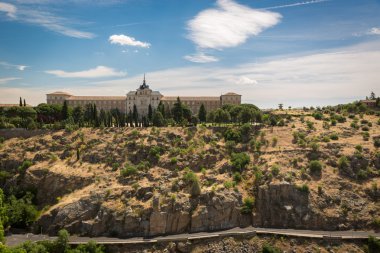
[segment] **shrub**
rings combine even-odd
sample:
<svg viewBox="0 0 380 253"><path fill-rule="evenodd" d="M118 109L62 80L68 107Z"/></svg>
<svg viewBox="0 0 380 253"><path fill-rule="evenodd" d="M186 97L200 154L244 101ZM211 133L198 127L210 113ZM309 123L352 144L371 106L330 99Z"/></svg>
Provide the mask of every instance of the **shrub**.
<svg viewBox="0 0 380 253"><path fill-rule="evenodd" d="M377 149L378 148L380 147L380 138L378 137L376 138L374 138L374 145Z"/></svg>
<svg viewBox="0 0 380 253"><path fill-rule="evenodd" d="M275 165L272 165L271 169L271 173L275 176L277 176L279 174L280 170L280 168L278 164L273 164Z"/></svg>
<svg viewBox="0 0 380 253"><path fill-rule="evenodd" d="M192 171L188 168L186 168L185 171L186 171L183 177L183 180L187 183L192 183L198 180L197 175Z"/></svg>
<svg viewBox="0 0 380 253"><path fill-rule="evenodd" d="M323 114L319 112L315 112L315 114L314 112L312 116L317 120L322 120L323 118Z"/></svg>
<svg viewBox="0 0 380 253"><path fill-rule="evenodd" d="M136 167L132 165L126 164L124 168L120 171L120 175L124 177L132 176L137 174L138 172L137 168Z"/></svg>
<svg viewBox="0 0 380 253"><path fill-rule="evenodd" d="M22 164L18 167L18 172L21 173L25 173L28 168L33 165L32 161L28 160L24 160Z"/></svg>
<svg viewBox="0 0 380 253"><path fill-rule="evenodd" d="M279 249L268 244L265 244L262 249L262 253L280 253L283 252Z"/></svg>
<svg viewBox="0 0 380 253"><path fill-rule="evenodd" d="M114 162L112 165L112 171L115 171L119 169L120 165L118 162Z"/></svg>
<svg viewBox="0 0 380 253"><path fill-rule="evenodd" d="M362 170L359 170L357 174L357 178L360 180L363 180L367 179L368 175L368 172L364 170L360 169Z"/></svg>
<svg viewBox="0 0 380 253"><path fill-rule="evenodd" d="M231 163L235 170L240 172L244 169L245 169L248 164L249 164L250 160L250 158L248 154L246 153L232 153L231 158Z"/></svg>
<svg viewBox="0 0 380 253"><path fill-rule="evenodd" d="M363 151L363 147L360 145L356 145L355 148L358 152L362 152Z"/></svg>
<svg viewBox="0 0 380 253"><path fill-rule="evenodd" d="M252 197L248 197L244 198L242 207L241 212L245 214L247 214L252 213L254 206L254 198Z"/></svg>
<svg viewBox="0 0 380 253"><path fill-rule="evenodd" d="M272 147L275 147L276 146L278 142L278 138L277 137L273 137L272 142Z"/></svg>
<svg viewBox="0 0 380 253"><path fill-rule="evenodd" d="M328 143L326 142L330 142L330 140L329 136L324 136L322 139L322 141Z"/></svg>
<svg viewBox="0 0 380 253"><path fill-rule="evenodd" d="M300 185L296 186L297 190L298 190L305 193L309 193L309 188L307 184L302 184L304 185Z"/></svg>
<svg viewBox="0 0 380 253"><path fill-rule="evenodd" d="M339 138L337 133L333 133L330 135L330 139L333 140L338 140Z"/></svg>
<svg viewBox="0 0 380 253"><path fill-rule="evenodd" d="M342 170L344 170L348 168L349 166L349 161L347 157L345 156L343 156L339 158L338 163L338 168Z"/></svg>
<svg viewBox="0 0 380 253"><path fill-rule="evenodd" d="M224 134L225 141L234 141L238 143L241 142L242 139L241 132L236 130L232 128L228 128L224 133Z"/></svg>
<svg viewBox="0 0 380 253"><path fill-rule="evenodd" d="M368 141L370 136L371 135L367 132L363 132L362 134L363 138L364 141Z"/></svg>
<svg viewBox="0 0 380 253"><path fill-rule="evenodd" d="M233 175L233 180L237 183L241 182L242 178L241 174L239 172L235 172Z"/></svg>
<svg viewBox="0 0 380 253"><path fill-rule="evenodd" d="M309 165L310 172L314 174L320 174L322 171L322 167L323 167L321 162L316 160L314 160L310 162Z"/></svg>
<svg viewBox="0 0 380 253"><path fill-rule="evenodd" d="M170 163L173 164L177 164L178 160L177 157L173 157L170 159Z"/></svg>
<svg viewBox="0 0 380 253"><path fill-rule="evenodd" d="M224 187L227 189L229 189L235 186L235 182L229 181L225 181L224 183Z"/></svg>
<svg viewBox="0 0 380 253"><path fill-rule="evenodd" d="M362 131L369 131L369 127L367 126L363 126L362 129Z"/></svg>
<svg viewBox="0 0 380 253"><path fill-rule="evenodd" d="M375 253L380 252L380 239L378 239L372 236L369 236L368 241L367 249L369 249L365 252L371 253Z"/></svg>
<svg viewBox="0 0 380 253"><path fill-rule="evenodd" d="M332 119L331 121L331 125L334 126L336 126L337 122L335 119Z"/></svg>
<svg viewBox="0 0 380 253"><path fill-rule="evenodd" d="M310 121L306 121L307 127L309 130L314 130L314 123Z"/></svg>

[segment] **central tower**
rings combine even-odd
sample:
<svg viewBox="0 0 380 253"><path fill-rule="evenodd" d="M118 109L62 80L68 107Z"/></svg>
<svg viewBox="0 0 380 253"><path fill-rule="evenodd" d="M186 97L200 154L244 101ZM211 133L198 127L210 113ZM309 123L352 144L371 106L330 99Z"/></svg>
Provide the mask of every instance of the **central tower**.
<svg viewBox="0 0 380 253"><path fill-rule="evenodd" d="M127 93L126 108L127 113L132 112L133 112L134 108L135 105L140 119L142 116L147 116L149 108L149 104L151 106L153 110L157 108L160 101L163 96L162 96L160 92L156 91L152 91L146 83L145 74L144 75L143 82L136 91L131 91Z"/></svg>

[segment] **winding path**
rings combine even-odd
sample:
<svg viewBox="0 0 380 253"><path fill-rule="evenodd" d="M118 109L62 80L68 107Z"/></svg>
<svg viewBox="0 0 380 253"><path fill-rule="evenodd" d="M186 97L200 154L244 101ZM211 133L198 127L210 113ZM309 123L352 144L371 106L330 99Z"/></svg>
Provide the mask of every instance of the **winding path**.
<svg viewBox="0 0 380 253"><path fill-rule="evenodd" d="M148 238L138 237L125 239L106 237L88 237L70 236L69 240L69 244L84 244L91 240L95 241L99 244L145 244L161 242L174 241L199 240L204 239L228 237L229 236L253 236L257 234L282 235L295 237L318 238L329 240L341 240L364 239L368 238L370 236L380 238L380 233L361 231L319 231L309 230L287 229L264 228L249 227L245 228L235 228L223 231L209 232L192 233L163 236ZM34 241L49 240L53 240L57 237L50 237L46 235L29 234L15 234L6 237L6 244L10 246L14 246L28 240Z"/></svg>

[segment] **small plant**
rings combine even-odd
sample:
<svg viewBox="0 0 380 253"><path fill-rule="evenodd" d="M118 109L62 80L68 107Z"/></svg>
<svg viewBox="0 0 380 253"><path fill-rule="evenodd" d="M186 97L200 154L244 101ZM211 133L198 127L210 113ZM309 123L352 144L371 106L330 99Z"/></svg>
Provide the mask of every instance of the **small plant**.
<svg viewBox="0 0 380 253"><path fill-rule="evenodd" d="M369 132L364 132L362 133L363 139L364 141L368 141L370 136Z"/></svg>
<svg viewBox="0 0 380 253"><path fill-rule="evenodd" d="M322 139L322 141L327 143L330 142L330 137L328 136L324 136Z"/></svg>
<svg viewBox="0 0 380 253"><path fill-rule="evenodd" d="M322 171L322 167L323 167L321 162L316 160L314 160L310 162L309 167L311 173L314 174L320 174Z"/></svg>
<svg viewBox="0 0 380 253"><path fill-rule="evenodd" d="M356 145L355 148L355 150L361 153L363 151L363 147L360 145Z"/></svg>
<svg viewBox="0 0 380 253"><path fill-rule="evenodd" d="M177 164L178 160L177 157L173 157L170 159L170 163L174 165Z"/></svg>
<svg viewBox="0 0 380 253"><path fill-rule="evenodd" d="M252 213L254 206L254 198L252 197L245 197L243 201L243 205L241 211L243 214L247 214Z"/></svg>
<svg viewBox="0 0 380 253"><path fill-rule="evenodd" d="M302 184L304 185L300 185L296 186L297 190L298 190L305 193L309 193L309 188L307 184Z"/></svg>
<svg viewBox="0 0 380 253"><path fill-rule="evenodd" d="M362 129L362 131L369 131L369 127L367 126L363 126Z"/></svg>
<svg viewBox="0 0 380 253"><path fill-rule="evenodd" d="M338 163L338 168L342 170L344 170L348 168L349 166L349 161L347 157L345 156L343 156L339 158Z"/></svg>
<svg viewBox="0 0 380 253"><path fill-rule="evenodd" d="M33 165L32 161L28 160L24 160L22 164L18 167L18 172L22 174L23 173L25 173L27 169Z"/></svg>
<svg viewBox="0 0 380 253"><path fill-rule="evenodd" d="M277 176L279 174L280 170L280 166L278 164L274 164L273 166L272 164L271 170L271 174L272 172L273 176Z"/></svg>
<svg viewBox="0 0 380 253"><path fill-rule="evenodd" d="M233 180L237 183L241 182L242 181L242 177L240 173L238 172L234 172L233 176Z"/></svg>
<svg viewBox="0 0 380 253"><path fill-rule="evenodd" d="M118 162L114 162L112 165L112 171L117 171L119 169L120 165Z"/></svg>
<svg viewBox="0 0 380 253"><path fill-rule="evenodd" d="M273 137L272 142L272 147L275 147L276 146L278 142L278 138L277 137Z"/></svg>
<svg viewBox="0 0 380 253"><path fill-rule="evenodd" d="M330 135L330 139L333 140L338 140L339 138L338 134L337 133L333 133Z"/></svg>
<svg viewBox="0 0 380 253"><path fill-rule="evenodd" d="M235 186L235 182L231 181L226 181L224 182L224 186L226 189L230 189Z"/></svg>
<svg viewBox="0 0 380 253"><path fill-rule="evenodd" d="M124 177L132 176L137 174L138 172L137 168L136 167L132 165L126 164L124 168L120 171L120 175Z"/></svg>
<svg viewBox="0 0 380 253"><path fill-rule="evenodd" d="M250 158L248 154L246 153L232 153L231 158L231 163L234 168L235 171L239 171L240 172L244 170L249 163L250 162Z"/></svg>

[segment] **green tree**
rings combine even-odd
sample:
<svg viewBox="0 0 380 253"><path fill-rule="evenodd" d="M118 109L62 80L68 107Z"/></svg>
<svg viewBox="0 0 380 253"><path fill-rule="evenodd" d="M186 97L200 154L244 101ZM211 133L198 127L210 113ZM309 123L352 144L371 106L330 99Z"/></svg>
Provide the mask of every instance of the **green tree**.
<svg viewBox="0 0 380 253"><path fill-rule="evenodd" d="M206 122L207 112L203 103L202 103L199 110L198 117L200 122L202 123Z"/></svg>
<svg viewBox="0 0 380 253"><path fill-rule="evenodd" d="M278 106L279 110L283 110L283 104L281 102Z"/></svg>
<svg viewBox="0 0 380 253"><path fill-rule="evenodd" d="M69 111L67 101L65 100L63 104L62 111L62 119L65 120L69 118Z"/></svg>
<svg viewBox="0 0 380 253"><path fill-rule="evenodd" d="M22 99L20 96L19 102L19 106L23 106Z"/></svg>
<svg viewBox="0 0 380 253"><path fill-rule="evenodd" d="M84 114L83 110L81 106L78 106L74 108L73 113L73 118L75 123L79 125L79 127L82 127L83 126Z"/></svg>
<svg viewBox="0 0 380 253"><path fill-rule="evenodd" d="M183 119L183 107L182 102L181 102L179 97L177 97L177 99L176 104L175 102L172 109L173 119L177 122L175 123L180 123Z"/></svg>
<svg viewBox="0 0 380 253"><path fill-rule="evenodd" d="M134 103L133 110L133 120L136 127L138 125L138 121L139 117L136 105Z"/></svg>
<svg viewBox="0 0 380 253"><path fill-rule="evenodd" d="M245 123L247 123L253 121L255 114L254 116L254 112L251 109L247 107L243 107L241 111L240 112L238 117L240 122Z"/></svg>
<svg viewBox="0 0 380 253"><path fill-rule="evenodd" d="M152 122L153 116L153 112L151 104L149 104L148 111L148 117L149 123Z"/></svg>
<svg viewBox="0 0 380 253"><path fill-rule="evenodd" d="M23 106L26 107L26 100L24 98L23 102Z"/></svg>
<svg viewBox="0 0 380 253"><path fill-rule="evenodd" d="M250 158L248 154L246 153L232 153L231 156L231 163L234 169L235 170L241 172L243 171L250 162Z"/></svg>
<svg viewBox="0 0 380 253"><path fill-rule="evenodd" d="M153 126L160 127L164 126L165 124L164 118L160 111L156 110L153 115Z"/></svg>
<svg viewBox="0 0 380 253"><path fill-rule="evenodd" d="M372 91L370 95L370 99L373 100L377 99L376 98L376 96L374 92Z"/></svg>
<svg viewBox="0 0 380 253"><path fill-rule="evenodd" d="M224 123L228 123L230 120L230 114L226 111L220 108L219 107L216 111L215 109L215 114L214 119L215 123L220 123L218 124Z"/></svg>
<svg viewBox="0 0 380 253"><path fill-rule="evenodd" d="M163 103L161 102L163 101L160 101L158 107L157 108L158 112L159 110L160 112L165 119L166 116L165 111L165 107Z"/></svg>

